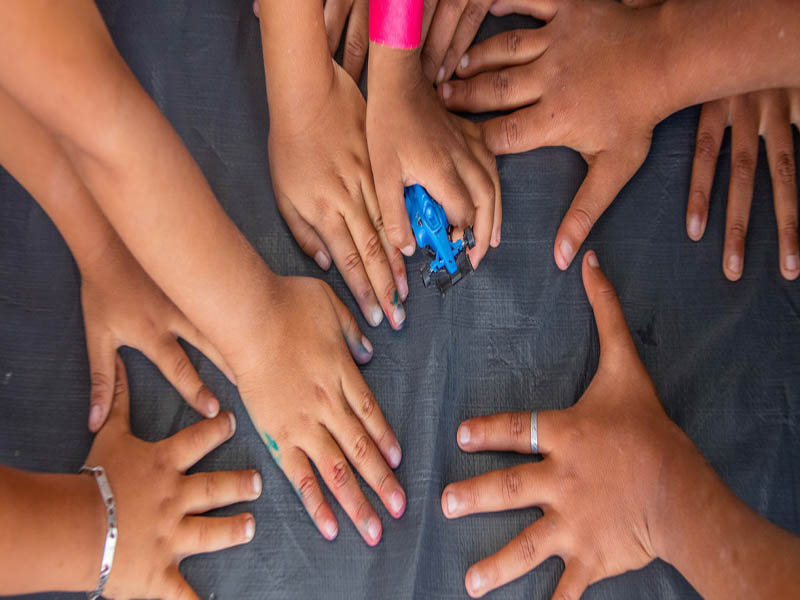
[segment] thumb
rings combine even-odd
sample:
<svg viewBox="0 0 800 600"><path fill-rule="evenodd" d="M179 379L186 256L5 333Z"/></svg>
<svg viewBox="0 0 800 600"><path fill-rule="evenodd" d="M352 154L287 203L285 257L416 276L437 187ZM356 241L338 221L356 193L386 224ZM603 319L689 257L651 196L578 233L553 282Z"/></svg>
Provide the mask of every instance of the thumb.
<svg viewBox="0 0 800 600"><path fill-rule="evenodd" d="M115 364L116 368L113 398L108 419L108 423L126 432L130 432L130 414L129 391L127 376L125 367L122 359L117 352Z"/></svg>
<svg viewBox="0 0 800 600"><path fill-rule="evenodd" d="M623 312L614 288L601 270L595 252L590 250L585 253L582 268L583 283L590 303L592 307L597 327L601 350L601 357L623 353L638 356L634 343L630 335Z"/></svg>
<svg viewBox="0 0 800 600"><path fill-rule="evenodd" d="M411 228L407 211L405 206L402 170L399 160L393 157L385 159L376 159L372 161L374 181L384 228L388 242L407 256L413 255L415 248L415 239ZM372 159L373 153L369 156Z"/></svg>
<svg viewBox="0 0 800 600"><path fill-rule="evenodd" d="M90 372L90 391L89 430L95 433L101 428L107 417L112 400L115 377L115 371L114 358L116 354L116 350L114 342L109 336L97 335L92 332L91 327L87 326L86 342Z"/></svg>

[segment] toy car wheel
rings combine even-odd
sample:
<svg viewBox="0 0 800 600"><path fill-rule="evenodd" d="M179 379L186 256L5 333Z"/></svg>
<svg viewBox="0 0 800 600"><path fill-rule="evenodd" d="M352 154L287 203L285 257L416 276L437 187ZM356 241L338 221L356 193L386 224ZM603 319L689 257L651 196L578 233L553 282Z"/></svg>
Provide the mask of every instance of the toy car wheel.
<svg viewBox="0 0 800 600"><path fill-rule="evenodd" d="M467 247L471 249L475 246L475 241L473 232L471 227L466 227L464 231L463 238L464 243Z"/></svg>
<svg viewBox="0 0 800 600"><path fill-rule="evenodd" d="M423 265L420 271L424 287L430 286L431 282L431 273L430 269L427 265Z"/></svg>

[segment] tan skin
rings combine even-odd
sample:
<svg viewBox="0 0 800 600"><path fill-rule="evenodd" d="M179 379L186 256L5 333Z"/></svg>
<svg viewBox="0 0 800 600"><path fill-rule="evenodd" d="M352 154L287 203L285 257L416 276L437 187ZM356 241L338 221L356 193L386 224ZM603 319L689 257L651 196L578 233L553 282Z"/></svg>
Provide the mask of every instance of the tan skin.
<svg viewBox="0 0 800 600"><path fill-rule="evenodd" d="M92 432L98 431L108 414L113 390L116 349L124 345L138 349L154 362L190 405L206 417L215 417L219 411L219 402L203 383L177 340L178 336L190 342L210 358L233 380L233 375L218 352L158 287L135 260L101 212L57 141L26 111L0 89L0 127L6 134L0 140L0 162L33 196L54 221L70 247L81 273L81 295L91 380L89 427Z"/></svg>
<svg viewBox="0 0 800 600"><path fill-rule="evenodd" d="M636 172L648 153L653 127L666 116L686 106L755 89L796 86L800 75L789 57L796 55L800 22L789 4L774 0L754 11L753 0L733 0L737 4L672 0L660 6L633 10L611 0L496 0L490 10L499 17L516 11L547 22L543 28L506 32L474 46L461 58L456 73L463 79L442 83L439 91L448 108L467 111L514 110L509 114L483 123L486 142L495 153L519 152L545 146L564 145L579 151L589 165L588 175L565 215L554 241L554 260L560 268L566 269L595 223L627 181ZM712 17L722 10L731 18L723 21Z"/></svg>
<svg viewBox="0 0 800 600"><path fill-rule="evenodd" d="M227 217L182 142L122 61L93 2L50 3L37 0L0 9L7 31L0 41L0 51L19 57L0 66L0 86L57 137L85 185L133 256L179 310L201 331L229 365L254 426L285 475L298 487L304 505L320 531L330 540L338 531L338 524L321 491L308 460L313 460L368 544L377 544L382 533L380 518L364 496L344 456L371 483L391 515L397 519L405 509L405 494L391 471L401 460L400 445L354 363L369 361L373 349L346 308L325 283L315 279L277 276L268 268ZM47 94L42 92L42 82L48 82Z"/></svg>
<svg viewBox="0 0 800 600"><path fill-rule="evenodd" d="M195 554L213 552L248 542L254 537L255 523L252 514L243 513L227 517L198 517L209 510L259 498L262 486L260 473L250 470L185 474L186 470L230 438L236 429L235 418L228 412L197 423L158 443L142 442L131 433L129 395L124 365L117 355L113 402L107 422L96 437L84 464L103 467L115 498L118 535L114 561L103 596L120 600L133 598L198 599L178 570L181 560ZM96 483L90 475L59 475L26 473L0 466L0 523L5 535L0 538L0 554L4 567L0 572L0 585L5 593L22 594L50 591L84 591L96 589L107 526L105 509Z"/></svg>
<svg viewBox="0 0 800 600"><path fill-rule="evenodd" d="M442 511L447 518L460 518L471 514L537 506L545 513L499 551L469 567L464 584L470 597L479 597L527 573L551 556L561 556L566 566L552 598L577 600L591 583L645 566L657 557L672 563L704 597L711 599L754 597L789 598L800 588L800 539L766 521L736 498L708 465L689 439L665 414L652 382L638 356L613 287L601 272L596 255L588 250L582 264L584 286L595 316L601 349L597 373L575 406L562 411L543 411L538 413L538 441L543 460L492 472L447 485L442 494ZM465 452L504 451L530 454L530 413L503 413L466 420L457 430L458 446Z"/></svg>
<svg viewBox="0 0 800 600"><path fill-rule="evenodd" d="M269 147L270 171L278 207L302 249L325 270L333 259L370 325L379 326L385 313L394 329L403 327L406 316L402 303L409 293L403 257L387 240L375 191L365 135L366 104L355 82L331 57L326 46L323 13L318 3L306 1L297 4L269 2L259 9L270 116Z"/></svg>

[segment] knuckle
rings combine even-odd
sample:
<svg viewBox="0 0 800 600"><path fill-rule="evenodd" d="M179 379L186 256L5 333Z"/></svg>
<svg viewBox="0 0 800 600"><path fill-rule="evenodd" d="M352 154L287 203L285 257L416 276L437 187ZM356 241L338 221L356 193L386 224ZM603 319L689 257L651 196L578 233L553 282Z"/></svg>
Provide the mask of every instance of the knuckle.
<svg viewBox="0 0 800 600"><path fill-rule="evenodd" d="M737 181L741 183L749 183L753 181L756 167L756 159L752 153L745 151L740 151L735 154L732 161L731 170L731 176Z"/></svg>
<svg viewBox="0 0 800 600"><path fill-rule="evenodd" d="M791 215L782 219L779 228L779 236L785 237L793 240L797 238L798 232L798 223L796 215Z"/></svg>
<svg viewBox="0 0 800 600"><path fill-rule="evenodd" d="M218 485L215 477L209 475L204 478L204 492L206 499L211 500L217 497Z"/></svg>
<svg viewBox="0 0 800 600"><path fill-rule="evenodd" d="M204 448L207 444L207 436L205 432L204 427L194 426L190 431L190 442L191 446L197 449Z"/></svg>
<svg viewBox="0 0 800 600"><path fill-rule="evenodd" d="M520 30L512 30L505 35L506 49L509 56L512 57L516 55L522 40Z"/></svg>
<svg viewBox="0 0 800 600"><path fill-rule="evenodd" d="M175 377L178 382L184 382L190 379L192 370L191 364L186 356L181 352L180 355L176 356L173 366L173 372Z"/></svg>
<svg viewBox="0 0 800 600"><path fill-rule="evenodd" d="M344 50L344 56L349 60L359 60L366 55L367 47L363 38L359 36L351 36L346 39Z"/></svg>
<svg viewBox="0 0 800 600"><path fill-rule="evenodd" d="M374 413L376 406L376 401L373 394L370 390L364 390L361 394L359 405L360 417L365 420L369 419Z"/></svg>
<svg viewBox="0 0 800 600"><path fill-rule="evenodd" d="M492 78L492 85L495 97L498 102L504 102L510 97L512 84L510 76L507 71L498 71Z"/></svg>
<svg viewBox="0 0 800 600"><path fill-rule="evenodd" d="M503 138L502 142L504 145L504 150L509 150L516 147L521 142L521 130L518 118L512 115L506 118L503 123Z"/></svg>
<svg viewBox="0 0 800 600"><path fill-rule="evenodd" d="M308 474L303 476L298 482L296 488L301 500L305 503L309 502L314 496L316 488L316 481L312 475Z"/></svg>
<svg viewBox="0 0 800 600"><path fill-rule="evenodd" d="M356 522L365 522L371 515L372 509L368 502L364 498L360 502L358 507L355 512Z"/></svg>
<svg viewBox="0 0 800 600"><path fill-rule="evenodd" d="M387 238L389 242L396 246L400 246L404 242L405 236L405 231L400 225L396 224L387 224L385 228Z"/></svg>
<svg viewBox="0 0 800 600"><path fill-rule="evenodd" d="M715 136L707 130L699 132L697 139L695 151L695 155L704 161L709 162L716 160L717 150L718 145Z"/></svg>
<svg viewBox="0 0 800 600"><path fill-rule="evenodd" d="M361 259L357 251L354 250L347 253L344 257L342 261L342 270L351 273L358 270L361 265Z"/></svg>
<svg viewBox="0 0 800 600"><path fill-rule="evenodd" d="M795 162L793 154L785 150L779 152L777 157L775 160L775 169L778 180L783 184L790 185L795 182L796 174Z"/></svg>
<svg viewBox="0 0 800 600"><path fill-rule="evenodd" d="M470 1L463 14L462 18L471 28L476 30L481 24L486 14L486 10L483 5L478 2Z"/></svg>
<svg viewBox="0 0 800 600"><path fill-rule="evenodd" d="M373 226L376 232L380 235L380 233L384 231L384 226L382 214L378 213L373 220Z"/></svg>
<svg viewBox="0 0 800 600"><path fill-rule="evenodd" d="M520 533L519 547L518 545L519 558L522 563L526 565L536 564L537 554L537 541L533 532L527 530Z"/></svg>
<svg viewBox="0 0 800 600"><path fill-rule="evenodd" d="M326 388L316 382L313 387L313 395L316 400L317 404L323 407L328 407L332 406L332 400L331 396Z"/></svg>
<svg viewBox="0 0 800 600"><path fill-rule="evenodd" d="M363 433L358 435L352 447L352 459L354 464L363 464L366 460L369 454L369 441L365 433Z"/></svg>
<svg viewBox="0 0 800 600"><path fill-rule="evenodd" d="M379 238L376 232L371 232L367 238L364 247L364 257L367 262L375 262L381 260L383 253L383 249Z"/></svg>
<svg viewBox="0 0 800 600"><path fill-rule="evenodd" d="M112 388L112 380L104 373L99 371L91 372L90 395L91 401L105 401L109 394ZM116 395L117 392L115 383L114 385L114 392Z"/></svg>
<svg viewBox="0 0 800 600"><path fill-rule="evenodd" d="M587 209L580 205L574 205L569 212L570 218L575 227L580 235L585 238L591 230L595 222L594 215Z"/></svg>
<svg viewBox="0 0 800 600"><path fill-rule="evenodd" d="M693 204L697 207L704 208L708 206L709 202L708 193L703 189L698 188L694 188L690 193L690 197Z"/></svg>
<svg viewBox="0 0 800 600"><path fill-rule="evenodd" d="M518 471L514 470L508 470L503 473L502 480L502 492L507 501L514 501L518 496L522 488L522 479Z"/></svg>
<svg viewBox="0 0 800 600"><path fill-rule="evenodd" d="M391 473L387 470L380 476L377 485L377 491L379 495L383 495L386 491L387 483L391 481Z"/></svg>
<svg viewBox="0 0 800 600"><path fill-rule="evenodd" d="M508 434L510 439L517 439L526 431L525 420L526 420L521 413L512 413L508 421Z"/></svg>
<svg viewBox="0 0 800 600"><path fill-rule="evenodd" d="M348 483L350 476L350 469L344 461L338 461L331 467L330 476L334 489L340 489Z"/></svg>
<svg viewBox="0 0 800 600"><path fill-rule="evenodd" d="M729 224L727 231L727 235L735 240L744 240L746 236L747 230L747 226L742 218L737 216L732 219Z"/></svg>

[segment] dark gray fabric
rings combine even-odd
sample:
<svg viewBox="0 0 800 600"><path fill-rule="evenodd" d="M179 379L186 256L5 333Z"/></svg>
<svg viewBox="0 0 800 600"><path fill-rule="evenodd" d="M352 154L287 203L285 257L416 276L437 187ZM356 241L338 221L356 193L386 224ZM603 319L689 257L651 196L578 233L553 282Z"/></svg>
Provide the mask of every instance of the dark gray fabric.
<svg viewBox="0 0 800 600"><path fill-rule="evenodd" d="M247 546L186 560L181 570L203 598L466 598L462 580L467 566L499 548L539 514L535 509L445 521L440 510L440 494L445 483L529 459L500 453L465 456L454 443L457 424L466 417L505 410L563 408L575 402L592 377L599 356L596 332L576 264L563 274L553 265L553 234L586 171L580 156L566 149L547 149L499 159L505 214L501 248L490 251L480 270L442 300L415 276L422 257L409 259L408 327L396 334L385 324L374 331L357 317L376 347L375 359L362 370L404 446L404 460L396 474L409 495L406 515L395 522L368 492L384 523L384 537L377 549L368 549L334 501L341 532L333 544L322 540L248 421L236 391L209 362L192 349L190 354L205 381L239 420L238 435L200 463L197 470L258 468L265 479L260 500L218 512L254 511L257 521L256 539ZM691 108L658 126L649 160L594 229L588 241L618 291L640 353L657 386L668 414L683 428L739 497L778 525L800 533L800 282L789 283L780 278L770 183L762 143L743 280L726 282L720 269L730 149L726 138L713 192L707 233L701 243L692 243L685 234L684 215L698 110ZM325 275L300 251L276 210L267 165L267 118L259 30L247 0L149 2L102 2L101 8L121 53L187 144L225 209L274 271L325 278L353 311L357 307L335 268ZM0 463L32 470L76 472L92 442L86 428L89 384L76 266L53 224L7 173L0 171ZM152 365L136 351L124 350L132 391L133 430L144 439L159 440L198 419ZM647 568L592 586L585 598L693 598L697 595L674 569L658 561ZM563 567L555 558L494 594L493 598L549 598ZM480 35L511 26L515 21L491 19Z"/></svg>

